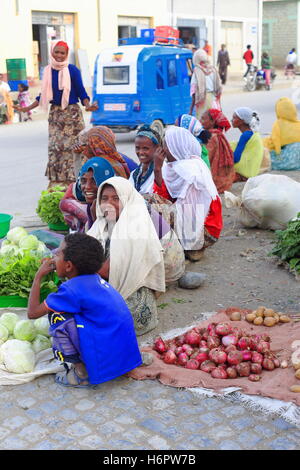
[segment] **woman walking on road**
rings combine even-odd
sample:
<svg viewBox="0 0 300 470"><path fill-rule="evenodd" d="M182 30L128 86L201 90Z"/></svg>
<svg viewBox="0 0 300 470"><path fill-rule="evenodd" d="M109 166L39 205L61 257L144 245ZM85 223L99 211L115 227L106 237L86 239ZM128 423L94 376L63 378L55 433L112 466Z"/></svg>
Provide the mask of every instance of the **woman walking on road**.
<svg viewBox="0 0 300 470"><path fill-rule="evenodd" d="M99 108L96 102L90 105L90 99L83 85L80 70L72 64L68 64L69 48L65 42L61 41L57 41L51 45L50 63L44 70L41 93L32 104L24 108L16 106L15 109L21 112L28 112L40 105L47 112L49 103L51 104L48 120L49 124L48 161L46 171L46 175L49 180L49 188L58 184L66 186L75 181L74 166L74 160L72 148L76 137L81 130L85 127L82 112L78 104L79 98L86 111L93 111Z"/></svg>

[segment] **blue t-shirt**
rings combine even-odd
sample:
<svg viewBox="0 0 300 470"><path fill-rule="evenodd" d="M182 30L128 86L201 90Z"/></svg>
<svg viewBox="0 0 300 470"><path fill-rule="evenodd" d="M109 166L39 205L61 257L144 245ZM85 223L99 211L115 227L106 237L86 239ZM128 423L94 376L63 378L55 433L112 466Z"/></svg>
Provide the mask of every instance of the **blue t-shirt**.
<svg viewBox="0 0 300 470"><path fill-rule="evenodd" d="M137 341L132 316L122 296L109 284L97 274L77 276L63 283L59 288L58 292L49 294L45 302L49 309L56 312L64 312L74 314L77 325L82 359L87 369L90 384L98 384L118 377L143 364Z"/></svg>
<svg viewBox="0 0 300 470"><path fill-rule="evenodd" d="M246 131L241 134L241 135L236 148L234 152L234 163L238 163L240 160L243 152L248 141L249 141L253 134L253 131L249 130Z"/></svg>
<svg viewBox="0 0 300 470"><path fill-rule="evenodd" d="M78 103L80 98L82 105L84 99L89 98L83 84L80 70L74 65L70 64L68 66L70 74L71 84L71 88L69 98L69 105ZM51 69L52 75L52 82L53 100L49 103L60 106L62 97L63 90L59 90L58 85L58 73L60 72L54 69ZM40 96L36 97L39 102Z"/></svg>

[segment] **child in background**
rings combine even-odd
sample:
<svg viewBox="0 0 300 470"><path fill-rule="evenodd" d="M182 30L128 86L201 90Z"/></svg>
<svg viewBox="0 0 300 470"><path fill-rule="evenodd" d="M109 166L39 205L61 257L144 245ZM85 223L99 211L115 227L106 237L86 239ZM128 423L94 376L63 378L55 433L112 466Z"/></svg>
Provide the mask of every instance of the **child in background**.
<svg viewBox="0 0 300 470"><path fill-rule="evenodd" d="M26 85L22 83L19 83L18 86L18 92L19 90L18 99L19 105L23 108L24 108L30 105L30 98L28 88L30 88ZM32 120L31 116L32 112L28 110L27 114L27 118L24 118L25 121L30 120Z"/></svg>
<svg viewBox="0 0 300 470"><path fill-rule="evenodd" d="M35 277L30 294L28 308L28 318L33 319L49 314L50 334L54 340L52 345L55 357L63 362L67 372L56 375L55 382L64 386L79 387L87 387L111 380L126 373L142 364L141 356L136 338L132 316L124 300L117 291L97 274L104 262L104 254L101 243L91 236L80 233L74 233L66 236L55 255L54 259L45 259ZM59 278L69 278L61 284L57 292L49 295L43 303L39 302L41 278L55 269ZM68 363L74 364L70 369Z"/></svg>

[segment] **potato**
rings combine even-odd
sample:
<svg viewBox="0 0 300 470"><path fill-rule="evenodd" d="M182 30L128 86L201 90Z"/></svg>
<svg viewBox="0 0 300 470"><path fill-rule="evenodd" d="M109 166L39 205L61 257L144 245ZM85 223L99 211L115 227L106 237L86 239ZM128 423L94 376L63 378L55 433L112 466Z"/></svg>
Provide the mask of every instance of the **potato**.
<svg viewBox="0 0 300 470"><path fill-rule="evenodd" d="M245 319L249 322L253 322L256 317L257 319L256 315L256 313L255 315L252 311L252 313L248 313L245 318L247 318Z"/></svg>
<svg viewBox="0 0 300 470"><path fill-rule="evenodd" d="M264 313L264 317L274 317L275 315L275 311L272 309L265 309Z"/></svg>
<svg viewBox="0 0 300 470"><path fill-rule="evenodd" d="M300 380L300 369L298 369L295 373L295 377Z"/></svg>
<svg viewBox="0 0 300 470"><path fill-rule="evenodd" d="M276 312L273 318L275 319L277 325L278 321L279 323L280 317L278 313L277 313Z"/></svg>
<svg viewBox="0 0 300 470"><path fill-rule="evenodd" d="M281 315L279 318L280 322L285 323L287 323L291 321L289 317L286 315Z"/></svg>
<svg viewBox="0 0 300 470"><path fill-rule="evenodd" d="M271 317L265 317L263 321L263 324L266 326L271 327L275 325L276 323L276 322L275 318Z"/></svg>
<svg viewBox="0 0 300 470"><path fill-rule="evenodd" d="M235 321L240 321L241 319L241 313L237 311L233 312L230 315L230 320Z"/></svg>
<svg viewBox="0 0 300 470"><path fill-rule="evenodd" d="M298 349L292 353L291 360L293 366L295 370L296 370L300 369L300 349Z"/></svg>
<svg viewBox="0 0 300 470"><path fill-rule="evenodd" d="M262 325L264 320L262 316L259 316L255 318L253 322L253 324L258 325Z"/></svg>
<svg viewBox="0 0 300 470"><path fill-rule="evenodd" d="M261 306L256 310L256 312L258 316L262 316L265 310L265 307Z"/></svg>
<svg viewBox="0 0 300 470"><path fill-rule="evenodd" d="M300 349L300 340L296 340L292 343L291 347L293 350L298 349Z"/></svg>
<svg viewBox="0 0 300 470"><path fill-rule="evenodd" d="M290 391L297 393L300 393L300 385L293 385L290 387Z"/></svg>

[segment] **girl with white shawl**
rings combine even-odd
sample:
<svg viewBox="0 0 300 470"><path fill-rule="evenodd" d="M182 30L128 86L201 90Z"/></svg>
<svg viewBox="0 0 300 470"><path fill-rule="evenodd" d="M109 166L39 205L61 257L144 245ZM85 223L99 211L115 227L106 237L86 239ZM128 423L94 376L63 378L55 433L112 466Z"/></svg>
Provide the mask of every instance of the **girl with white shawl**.
<svg viewBox="0 0 300 470"><path fill-rule="evenodd" d="M185 251L186 257L194 262L200 259L205 248L213 243L219 238L222 227L222 205L210 171L201 158L201 145L189 131L183 128L172 126L165 133L164 147L157 151L155 157L155 192L159 193L161 187L165 197L167 189L170 199L174 200L175 214L175 231ZM167 162L163 165L166 157Z"/></svg>
<svg viewBox="0 0 300 470"><path fill-rule="evenodd" d="M163 251L154 226L150 217L143 197L136 191L128 180L118 177L112 177L99 186L96 207L96 220L91 228L87 233L100 241L105 251L107 261L100 270L100 275L106 278L109 282L123 297L126 301L134 319L136 334L141 335L153 329L158 324L156 302L154 292L165 292L165 275L163 255Z"/></svg>

